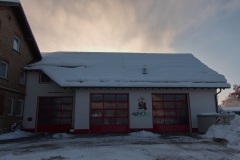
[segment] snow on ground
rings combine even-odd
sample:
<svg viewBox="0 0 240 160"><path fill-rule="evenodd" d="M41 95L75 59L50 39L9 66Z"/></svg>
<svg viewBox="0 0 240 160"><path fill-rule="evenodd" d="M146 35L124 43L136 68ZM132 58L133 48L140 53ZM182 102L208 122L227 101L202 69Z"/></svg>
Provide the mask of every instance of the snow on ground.
<svg viewBox="0 0 240 160"><path fill-rule="evenodd" d="M34 136L39 134L37 134L18 131L0 135L0 160L18 160L23 159L46 160L92 160L96 159L103 160L169 160L200 160L204 159L207 160L211 159L218 160L240 160L240 116L236 115L234 119L230 123L230 125L214 125L210 127L206 134L202 136L197 134L181 134L176 135L166 134L158 134L145 131L135 132L127 134L104 134L82 135L74 135L63 133L59 133L51 135L45 134L41 136ZM223 143L218 143L212 140L212 139L216 138L226 139L229 144L227 145ZM6 141L9 139L19 139L18 141ZM21 139L23 137L34 137L30 139Z"/></svg>
<svg viewBox="0 0 240 160"><path fill-rule="evenodd" d="M74 135L72 135L65 133L57 133L53 135L53 138L70 138Z"/></svg>
<svg viewBox="0 0 240 160"><path fill-rule="evenodd" d="M240 116L237 115L236 114L234 119L230 121L230 125L212 125L208 130L204 136L204 137L209 138L219 138L226 139L229 143L229 145L236 145L240 147Z"/></svg>
<svg viewBox="0 0 240 160"><path fill-rule="evenodd" d="M155 137L159 137L160 135L159 134L155 134L150 132L145 131L142 131L138 132L134 132L129 134L130 137L143 137L141 138L146 137L150 137L154 138Z"/></svg>
<svg viewBox="0 0 240 160"><path fill-rule="evenodd" d="M240 160L240 147L235 149L219 143L214 142L210 139L203 138L197 134L174 135L168 134L155 134L150 132L142 131L128 134L105 134L83 135L71 135L64 133L49 135L45 134L40 137L15 141L0 141L0 160L19 160L23 159L46 160L96 160L94 159L103 160L203 160L201 159L207 160L211 159L218 160Z"/></svg>
<svg viewBox="0 0 240 160"><path fill-rule="evenodd" d="M14 132L7 133L3 134L0 134L0 140L1 140L16 139L26 137L34 136L35 134L27 132L21 131L16 131Z"/></svg>

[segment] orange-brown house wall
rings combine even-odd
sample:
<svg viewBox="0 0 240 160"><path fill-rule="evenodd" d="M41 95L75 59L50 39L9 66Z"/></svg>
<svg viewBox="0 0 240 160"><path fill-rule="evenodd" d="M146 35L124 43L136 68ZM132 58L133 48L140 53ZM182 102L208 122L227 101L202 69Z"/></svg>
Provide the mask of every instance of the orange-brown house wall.
<svg viewBox="0 0 240 160"><path fill-rule="evenodd" d="M0 132L6 132L10 130L12 124L21 121L22 117L16 116L16 108L18 100L24 100L25 96L25 85L20 85L19 80L20 74L24 66L33 60L33 57L24 38L23 34L15 17L12 11L11 7L5 6L0 6L0 59L8 63L8 71L6 79L0 78L0 96L4 96L4 100L1 104L5 104L2 106L0 106L3 111L2 115L0 115ZM15 35L20 39L20 51L19 53L13 50L13 40ZM13 112L12 116L8 116L9 98L14 98L14 103ZM15 91L9 91L13 89Z"/></svg>

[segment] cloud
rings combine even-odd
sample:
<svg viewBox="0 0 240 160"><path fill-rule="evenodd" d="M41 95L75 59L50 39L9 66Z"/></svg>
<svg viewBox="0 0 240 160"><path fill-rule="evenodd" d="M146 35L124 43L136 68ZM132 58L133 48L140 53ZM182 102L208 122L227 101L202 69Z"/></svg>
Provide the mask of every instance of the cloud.
<svg viewBox="0 0 240 160"><path fill-rule="evenodd" d="M175 38L187 30L192 27L197 27L206 22L212 18L221 11L225 11L234 10L240 6L235 0L228 2L215 0L211 1L207 0L200 1L180 0L182 1L170 0L167 1L163 0L114 0L53 0L42 1L36 0L22 0L21 2L26 13L38 44L41 51L57 51L61 50L74 51L109 51L142 52L176 52L172 44Z"/></svg>

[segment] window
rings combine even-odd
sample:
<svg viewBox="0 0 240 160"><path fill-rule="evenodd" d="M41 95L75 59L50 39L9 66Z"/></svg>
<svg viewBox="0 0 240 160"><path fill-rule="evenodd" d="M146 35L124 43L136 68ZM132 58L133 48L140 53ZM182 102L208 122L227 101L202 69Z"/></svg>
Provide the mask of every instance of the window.
<svg viewBox="0 0 240 160"><path fill-rule="evenodd" d="M39 79L40 83L51 83L51 79L45 74L44 73L40 73L40 79L39 77L40 81Z"/></svg>
<svg viewBox="0 0 240 160"><path fill-rule="evenodd" d="M21 72L20 75L19 80L19 84L24 85L25 85L26 77L26 76L25 72Z"/></svg>
<svg viewBox="0 0 240 160"><path fill-rule="evenodd" d="M18 52L20 52L20 39L16 36L15 35L13 42L13 49Z"/></svg>
<svg viewBox="0 0 240 160"><path fill-rule="evenodd" d="M9 101L8 116L12 116L13 112L14 103L14 99L12 98L10 98Z"/></svg>
<svg viewBox="0 0 240 160"><path fill-rule="evenodd" d="M0 116L3 116L4 114L4 105L5 97L1 95L0 96Z"/></svg>
<svg viewBox="0 0 240 160"><path fill-rule="evenodd" d="M7 78L8 64L5 62L0 60L0 78L2 78L6 79Z"/></svg>
<svg viewBox="0 0 240 160"><path fill-rule="evenodd" d="M21 117L23 112L23 100L18 100L16 111L16 116L17 116Z"/></svg>

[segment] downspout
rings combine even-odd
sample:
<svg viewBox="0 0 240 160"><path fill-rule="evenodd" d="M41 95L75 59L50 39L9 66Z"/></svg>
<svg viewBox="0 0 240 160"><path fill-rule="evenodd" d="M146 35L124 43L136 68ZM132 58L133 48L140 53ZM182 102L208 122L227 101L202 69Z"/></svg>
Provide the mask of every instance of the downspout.
<svg viewBox="0 0 240 160"><path fill-rule="evenodd" d="M218 113L218 96L217 98L218 94L220 94L222 90L220 87L220 91L215 94L215 98L216 108L216 113Z"/></svg>

